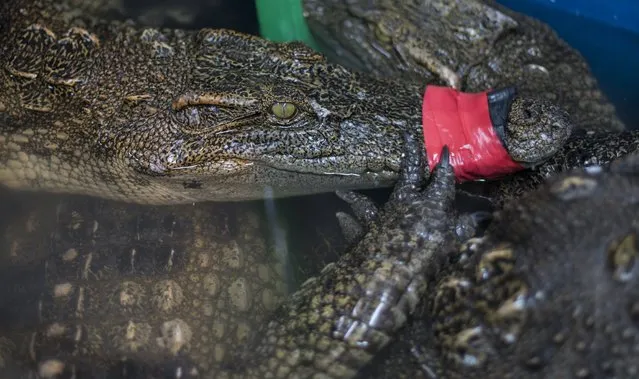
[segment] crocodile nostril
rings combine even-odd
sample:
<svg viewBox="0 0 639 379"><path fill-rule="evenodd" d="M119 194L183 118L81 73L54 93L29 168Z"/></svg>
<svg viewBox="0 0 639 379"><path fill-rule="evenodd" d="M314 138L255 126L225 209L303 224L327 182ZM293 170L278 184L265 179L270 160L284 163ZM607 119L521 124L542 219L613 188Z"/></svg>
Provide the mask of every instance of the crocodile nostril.
<svg viewBox="0 0 639 379"><path fill-rule="evenodd" d="M533 118L533 114L530 110L526 109L525 111L524 109L524 117L528 119L529 119Z"/></svg>

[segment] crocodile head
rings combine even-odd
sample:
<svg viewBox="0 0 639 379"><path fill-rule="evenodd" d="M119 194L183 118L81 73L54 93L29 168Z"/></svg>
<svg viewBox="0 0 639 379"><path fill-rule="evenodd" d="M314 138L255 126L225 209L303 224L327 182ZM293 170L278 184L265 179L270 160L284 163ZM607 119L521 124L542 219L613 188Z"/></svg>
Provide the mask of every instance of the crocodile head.
<svg viewBox="0 0 639 379"><path fill-rule="evenodd" d="M303 0L305 19L320 49L333 61L359 71L372 73L378 76L393 76L450 86L463 91L472 92L512 85L516 85L522 95L544 97L565 108L571 114L574 124L588 130L623 131L624 125L601 89L583 57L565 42L546 24L508 9L493 1L467 0L407 0Z"/></svg>
<svg viewBox="0 0 639 379"><path fill-rule="evenodd" d="M504 33L518 25L516 21L500 12L478 1L440 1L348 0L304 0L304 13L311 31L324 51L337 61L352 68L381 75L389 74L444 84L461 90L463 78L459 74L470 65L484 60L492 43Z"/></svg>
<svg viewBox="0 0 639 379"><path fill-rule="evenodd" d="M162 192L184 199L233 201L328 192L342 188L367 188L392 185L398 175L402 151L402 130L419 132L421 125L421 100L423 89L418 85L391 82L364 77L340 66L328 63L324 56L297 42L279 44L227 30L202 30L195 37L195 52L189 62L189 81L184 91L171 93L165 100L171 106L157 109L151 119L129 110L99 136L99 146L115 154L128 170L162 188ZM135 141L144 141L140 147Z"/></svg>
<svg viewBox="0 0 639 379"><path fill-rule="evenodd" d="M89 41L101 41L91 54L79 43L77 53L67 39L65 56L53 62L60 66L54 79L46 69L27 77L31 86L10 86L0 91L1 117L0 159L5 160L0 172L0 182L10 187L79 193L140 203L178 203L213 200L232 201L328 192L335 190L391 186L397 178L403 150L403 131L422 135L421 105L425 84L368 77L327 62L324 56L297 42L281 44L227 30L204 30L196 32L127 29L115 42L99 35ZM503 142L513 157L525 164L541 161L561 147L572 128L563 111L551 104L515 99L508 113ZM8 70L3 72L9 82L25 80L29 62L37 62L32 43L61 34L32 27L8 42ZM84 67L83 59L88 53L92 65ZM55 91L28 90L39 85ZM83 35L88 33L77 28L69 32Z"/></svg>

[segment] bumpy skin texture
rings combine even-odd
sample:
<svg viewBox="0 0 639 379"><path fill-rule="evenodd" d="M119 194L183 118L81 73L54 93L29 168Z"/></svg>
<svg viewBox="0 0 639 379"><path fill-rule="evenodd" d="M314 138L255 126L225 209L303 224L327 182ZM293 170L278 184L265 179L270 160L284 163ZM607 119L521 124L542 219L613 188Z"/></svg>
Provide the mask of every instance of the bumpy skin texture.
<svg viewBox="0 0 639 379"><path fill-rule="evenodd" d="M386 353L387 359L376 360L360 377L415 378L585 378L636 378L639 373L639 184L639 154L613 163L609 170L578 170L550 179L537 191L528 194L519 201L509 203L499 212L483 237L471 239L447 256L450 265L429 283L429 291L406 329Z"/></svg>
<svg viewBox="0 0 639 379"><path fill-rule="evenodd" d="M425 84L384 81L367 77L328 63L323 56L298 43L278 44L227 30L181 31L135 27L129 23L101 21L92 15L99 14L100 2L11 0L1 3L0 57L0 183L13 188L86 194L118 200L155 204L178 203L207 200L241 200L262 198L268 186L276 196L282 196L392 185L398 175L404 130L421 135L421 102ZM508 140L513 144L540 141L522 163L531 164L546 158L564 143L572 128L564 112L550 102L537 100L531 102L543 111L534 114L513 106L506 132L525 137L526 141Z"/></svg>
<svg viewBox="0 0 639 379"><path fill-rule="evenodd" d="M324 52L335 61L352 68L382 76L400 76L415 81L446 84L466 91L478 91L509 85L517 85L524 95L542 96L559 104L569 111L576 126L589 130L608 131L622 131L625 127L616 115L614 107L601 91L587 64L581 55L558 37L549 26L539 21L515 12L491 1L471 0L304 0L305 15L310 28Z"/></svg>
<svg viewBox="0 0 639 379"><path fill-rule="evenodd" d="M102 22L91 17L94 3L11 1L0 4L2 60L0 102L2 183L15 187L91 194L112 199L161 204L210 199L241 199L261 197L264 184L289 187L289 194L318 191L323 188L371 186L398 178L403 130L421 134L419 109L424 83L416 85L370 79L326 63L324 58L297 44L279 45L228 31L182 31L139 29L129 24ZM235 345L198 344L198 337L218 338L213 326L201 322L208 311L223 316L254 304L247 316L251 324L260 322L259 307L270 308L278 299L277 282L251 276L247 289L233 284L250 273L251 267L225 278L219 292L237 291L229 307L196 308L209 299L206 267L196 266L198 281L188 275L187 254L174 256L185 260L183 270L162 272L174 262L161 245L153 255L139 256L123 242L123 252L112 247L99 251L57 251L44 266L49 274L41 308L37 301L24 307L45 312L34 320L40 328L34 339L20 339L34 323L8 331L2 352L16 348L22 362L46 375L64 371L64 376L105 376L111 369L132 376L202 376L273 377L322 375L346 379L367 363L403 324L424 291L424 274L436 268L430 257L449 238L452 190L451 167L435 177L424 198L412 193L418 183L414 160L395 197L359 245L309 283L252 336L249 346L236 360L228 354ZM560 145L569 130L563 111L538 101L547 111L542 131L553 131L545 146L537 145L544 158ZM147 258L158 276L128 276L127 268L138 263ZM515 113L508 126L512 133L531 124L527 113L514 105ZM251 328L241 323L225 323L224 337L241 339ZM185 215L189 231L207 227L200 216ZM198 245L187 232L175 241L198 252ZM124 212L120 221L142 217L148 210ZM210 249L204 253L224 263L225 254ZM248 256L255 260L268 259L256 248ZM159 236L171 228L156 219ZM138 300L147 303L141 308L121 306ZM422 149L419 143L411 146L411 159ZM169 307L180 298L178 286L184 296L179 308ZM89 276L97 272L104 276L98 280ZM120 363L125 351L130 363ZM526 138L539 138L527 129ZM18 303L32 298L17 296ZM292 187L293 178L302 186Z"/></svg>
<svg viewBox="0 0 639 379"><path fill-rule="evenodd" d="M470 184L462 188L472 193L487 197L497 207L503 206L506 201L518 198L541 185L548 177L574 169L596 165L606 166L618 159L623 158L639 151L639 131L626 131L619 133L590 133L582 131L576 131L570 137L566 143L557 153L537 167L514 174L500 180L479 184Z"/></svg>
<svg viewBox="0 0 639 379"><path fill-rule="evenodd" d="M454 175L446 150L426 187L421 189L429 170L423 159L423 150L414 138L407 134L407 151L404 169L391 198L376 218L371 218L367 234L336 262L325 267L319 276L308 281L271 315L265 312L277 303L279 289L263 285L271 275L280 275L277 265L260 254L260 246L240 234L236 236L237 245L204 246L196 241L203 236L220 234L219 230L202 230L201 215L196 207L184 219L169 215L155 214L147 219L153 227L144 231L144 219L120 217L122 222L103 225L97 220L83 219L81 213L60 211L62 228L54 233L54 253L43 267L44 275L31 265L38 279L32 284L37 288L43 277L48 290L41 296L29 297L29 287L5 285L4 292L17 287L10 309L19 321L7 322L2 341L2 363L6 372L17 375L12 369L33 369L45 377L93 378L118 373L127 378L168 377L308 378L313 377L350 378L390 341L396 330L402 327L427 289L426 278L435 274L438 264L433 258L440 249L446 249L455 240L453 223ZM101 239L104 233L123 236L123 251L102 249ZM70 233L89 235L85 246L65 244ZM171 248L172 231L178 241L188 240L181 233L191 234L195 242ZM230 354L234 339L242 341L248 334L248 341L237 355ZM239 269L239 279L224 266L247 265L251 269ZM251 333L252 322L268 317L259 329ZM254 285L263 292L247 298L246 291ZM238 325L226 323L226 317L237 315ZM143 254L147 248L156 248L161 254ZM157 273L152 277L133 275L145 271ZM127 235L129 219L134 224L133 235ZM109 213L97 208L97 215ZM176 249L190 249L181 255ZM135 239L132 252L130 238ZM246 251L240 258L238 250Z"/></svg>

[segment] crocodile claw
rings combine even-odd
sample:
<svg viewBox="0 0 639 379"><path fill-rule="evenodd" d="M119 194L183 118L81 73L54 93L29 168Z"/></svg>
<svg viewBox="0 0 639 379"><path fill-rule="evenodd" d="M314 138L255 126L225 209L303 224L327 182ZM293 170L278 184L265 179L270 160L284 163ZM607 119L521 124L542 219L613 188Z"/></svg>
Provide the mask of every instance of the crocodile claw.
<svg viewBox="0 0 639 379"><path fill-rule="evenodd" d="M442 198L440 200L444 201L444 197L448 199L452 204L455 194L455 175L450 161L449 146L443 146L441 153L441 158L432 173L432 176L430 182L425 191L426 191L425 198L428 199Z"/></svg>
<svg viewBox="0 0 639 379"><path fill-rule="evenodd" d="M465 241L475 236L480 225L492 221L494 215L490 212L484 211L478 211L476 212L463 214L458 217L457 222L455 226L455 233L459 241Z"/></svg>
<svg viewBox="0 0 639 379"><path fill-rule="evenodd" d="M429 288L428 284L440 271L450 244L454 242L453 223L453 204L455 193L455 178L446 147L442 152L442 159L431 175L429 168L424 166L424 151L415 137L405 134L406 150L401 174L392 198L378 211L371 200L353 192L337 192L338 196L352 205L356 217L338 212L337 217L350 242L356 242L334 263L327 265L318 277L307 280L298 292L292 295L268 324L268 332L262 330L256 335L263 336L257 358L269 359L270 352L281 350L282 354L292 354L301 350L311 349L315 360L330 360L344 366L339 369L357 373L364 366L393 339L398 330L404 326ZM328 343L327 348L320 351L312 349L319 335ZM322 315L321 321L326 328L317 329L317 309L331 310ZM292 366L289 373L300 376L307 366ZM361 225L361 221L369 223L366 232ZM427 185L421 185L430 174L430 179Z"/></svg>
<svg viewBox="0 0 639 379"><path fill-rule="evenodd" d="M349 214L344 212L337 212L336 217L343 235L348 245L352 245L361 239L365 234L367 230L359 221Z"/></svg>
<svg viewBox="0 0 639 379"><path fill-rule="evenodd" d="M371 199L364 195L353 191L343 191L337 190L336 194L339 198L349 204L357 220L362 223L367 227L371 225L378 217L379 210L376 204Z"/></svg>

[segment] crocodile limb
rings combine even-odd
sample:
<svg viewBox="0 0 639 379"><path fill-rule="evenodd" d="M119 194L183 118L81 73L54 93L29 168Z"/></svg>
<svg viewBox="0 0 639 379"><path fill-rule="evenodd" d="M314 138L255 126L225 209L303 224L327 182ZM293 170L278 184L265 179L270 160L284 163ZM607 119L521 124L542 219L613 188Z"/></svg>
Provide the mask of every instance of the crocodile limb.
<svg viewBox="0 0 639 379"><path fill-rule="evenodd" d="M550 178L537 190L516 201L511 201L499 212L483 237L471 239L448 256L449 265L429 284L430 291L423 298L414 315L395 341L367 369L358 374L359 378L405 378L444 379L480 378L485 379L519 378L523 379L550 378L636 378L639 372L639 243L639 153L613 162L608 168L574 170Z"/></svg>
<svg viewBox="0 0 639 379"><path fill-rule="evenodd" d="M438 250L451 243L453 224L454 175L445 150L428 184L422 187L429 170L423 162L421 146L408 134L408 147L403 172L390 200L371 222L364 237L336 262L325 267L319 276L308 281L263 323L262 328L253 333L241 325L226 331L221 314L213 317L206 312L208 299L202 295L217 289L216 283L224 282L224 270L206 273L206 246L194 246L195 251L156 262L129 254L111 256L111 266L98 270L90 258L108 260L109 256L100 254L99 247L91 254L69 248L45 269L55 289L38 302L30 303L19 293L15 302L32 306L42 324L38 332L19 338L19 330L31 327L28 317L12 327L2 339L2 362L7 363L6 349L15 349L35 362L39 376L46 378L98 378L119 373L128 378L164 377L309 378L313 377L350 378L390 341L396 330L404 325L416 302L426 292L425 279L435 272L440 263L433 258ZM247 333L251 336L239 356L229 358L229 350L221 348L227 338L240 338ZM130 276L119 281L117 273L134 269L135 261L139 270L161 269L160 277ZM104 226L89 222L82 227L70 228L70 232L99 234ZM228 301L225 312L238 312L241 295L234 297L223 296L214 301ZM237 249L230 246L225 255L227 264L241 263L232 258ZM275 290L258 303L274 305ZM77 273L101 278L82 283ZM12 308L12 315L34 314ZM175 223L159 220L164 227L175 228ZM260 318L261 314L239 312L252 318ZM176 229L180 234L183 219L174 219L179 223ZM209 349L201 338L212 338ZM75 226L80 220L72 217L69 222ZM261 274L245 281L260 281ZM138 249L147 248L142 238ZM171 261L173 273L164 265ZM211 277L208 281L192 279Z"/></svg>
<svg viewBox="0 0 639 379"><path fill-rule="evenodd" d="M626 127L616 114L615 109L602 92L583 57L560 38L548 25L502 6L493 1L467 0L443 1L439 0L304 0L304 13L311 31L322 48L333 60L348 67L386 77L395 76L424 81L435 81L467 91L478 91L515 84L526 96L541 96L556 102L570 113L576 126L589 130L604 131L621 131Z"/></svg>
<svg viewBox="0 0 639 379"><path fill-rule="evenodd" d="M107 22L92 16L91 2L10 0L0 4L2 54L0 60L0 183L10 188L84 194L139 203L161 204L213 200L242 200L262 198L270 186L275 197L391 185L398 178L403 131L421 134L421 105L425 84L370 78L327 62L323 56L298 43L279 44L227 30L158 30L115 21ZM514 101L507 121L505 146L516 160L529 166L547 158L561 146L571 130L564 112L547 101L519 97Z"/></svg>

